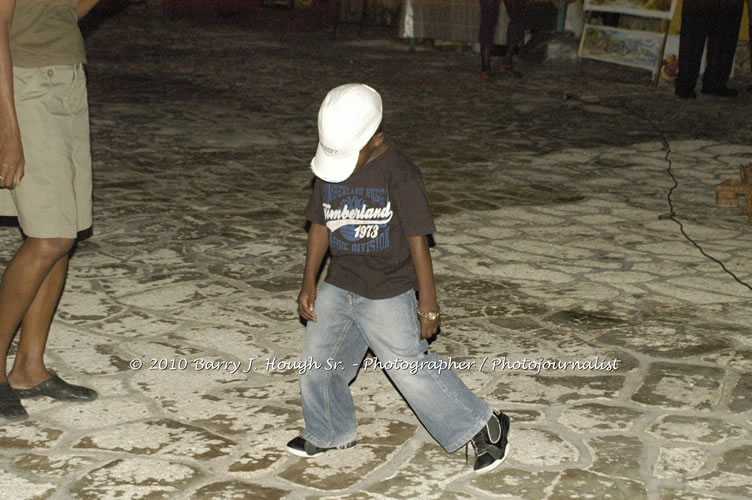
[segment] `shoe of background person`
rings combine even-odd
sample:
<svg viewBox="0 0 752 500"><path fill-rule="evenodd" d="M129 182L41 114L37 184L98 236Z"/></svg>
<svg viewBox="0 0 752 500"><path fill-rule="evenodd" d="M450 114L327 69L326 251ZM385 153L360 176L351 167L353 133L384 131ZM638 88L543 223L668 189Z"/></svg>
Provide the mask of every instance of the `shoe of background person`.
<svg viewBox="0 0 752 500"><path fill-rule="evenodd" d="M675 94L679 97L683 99L695 99L696 97L696 93L691 89L676 88L675 90Z"/></svg>
<svg viewBox="0 0 752 500"><path fill-rule="evenodd" d="M490 66L482 65L481 72L481 79L485 81L486 80L488 80L491 73L491 69Z"/></svg>
<svg viewBox="0 0 752 500"><path fill-rule="evenodd" d="M10 386L8 382L0 383L0 417L12 421L20 421L28 419L28 414L21 404L18 396Z"/></svg>
<svg viewBox="0 0 752 500"><path fill-rule="evenodd" d="M92 401L96 399L98 395L96 391L85 387L70 384L64 381L54 373L52 377L46 380L34 387L27 389L13 389L19 398L23 399L40 397L44 396L63 401L84 402Z"/></svg>
<svg viewBox="0 0 752 500"><path fill-rule="evenodd" d="M354 447L357 441L354 441L337 447L327 448L319 448L306 440L301 436L299 436L287 443L287 451L295 455L306 458L314 457L316 456L332 450L341 450Z"/></svg>
<svg viewBox="0 0 752 500"><path fill-rule="evenodd" d="M738 91L734 89L728 88L727 86L718 87L709 89L702 88L702 93L708 95L713 95L723 97L734 97L738 96Z"/></svg>
<svg viewBox="0 0 752 500"><path fill-rule="evenodd" d="M521 72L517 70L513 64L502 64L500 67L501 70L506 73L516 78L521 78L524 76Z"/></svg>
<svg viewBox="0 0 752 500"><path fill-rule="evenodd" d="M509 449L508 437L510 429L510 421L509 417L498 410L493 410L493 413L486 425L473 438L470 442L475 451L476 457L474 465L474 472L479 474L489 472L499 466L505 460L508 455Z"/></svg>

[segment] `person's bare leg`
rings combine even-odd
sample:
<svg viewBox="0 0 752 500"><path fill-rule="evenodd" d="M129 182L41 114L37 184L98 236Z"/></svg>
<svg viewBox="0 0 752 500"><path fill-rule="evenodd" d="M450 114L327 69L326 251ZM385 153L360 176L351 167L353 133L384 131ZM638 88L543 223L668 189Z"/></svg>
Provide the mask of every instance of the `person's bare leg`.
<svg viewBox="0 0 752 500"><path fill-rule="evenodd" d="M45 239L28 237L24 242L7 267L0 284L0 382L8 382L7 369L7 357L11 341L18 326L24 319L51 271L65 256L64 271L68 253L76 240L64 238ZM39 330L35 331L32 321L32 332L22 332L22 342L34 345L34 335L40 335ZM60 280L53 277L50 282L51 288ZM42 344L46 342L47 333L45 328ZM41 298L40 306L48 302ZM43 295L49 297L49 291L45 291ZM33 338L23 340L27 335ZM28 356L28 350L22 356Z"/></svg>
<svg viewBox="0 0 752 500"><path fill-rule="evenodd" d="M482 65L481 72L481 76L483 79L487 79L489 75L490 69L490 59L491 47L483 47L481 50L481 61Z"/></svg>
<svg viewBox="0 0 752 500"><path fill-rule="evenodd" d="M524 43L524 21L527 4L527 0L504 0L505 5L509 19L509 23L507 27L507 40L504 57L501 67L502 70L516 77L521 77L522 75L515 67L513 57L514 51Z"/></svg>
<svg viewBox="0 0 752 500"><path fill-rule="evenodd" d="M481 58L481 78L485 80L488 78L490 71L490 59L494 41L494 36L500 8L500 0L480 0L480 18L479 39Z"/></svg>
<svg viewBox="0 0 752 500"><path fill-rule="evenodd" d="M56 262L39 289L32 303L28 309L21 323L21 333L13 367L8 377L12 387L17 388L28 388L33 387L50 378L51 374L47 371L44 361L44 354L50 327L55 310L64 286L68 263L67 253Z"/></svg>
<svg viewBox="0 0 752 500"><path fill-rule="evenodd" d="M514 47L506 46L503 61L502 63L505 67L514 68L513 55L514 51Z"/></svg>
<svg viewBox="0 0 752 500"><path fill-rule="evenodd" d="M502 61L501 68L503 71L517 78L519 78L523 76L521 72L516 69L513 58L515 48L507 45L505 49L504 57Z"/></svg>

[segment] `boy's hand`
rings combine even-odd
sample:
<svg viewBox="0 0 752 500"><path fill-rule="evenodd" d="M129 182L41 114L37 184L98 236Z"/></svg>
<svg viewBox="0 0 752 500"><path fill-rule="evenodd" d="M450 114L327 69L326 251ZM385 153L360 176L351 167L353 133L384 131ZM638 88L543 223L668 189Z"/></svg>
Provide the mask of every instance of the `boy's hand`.
<svg viewBox="0 0 752 500"><path fill-rule="evenodd" d="M302 317L306 320L316 322L318 317L313 313L316 295L316 286L304 283L298 298L299 314Z"/></svg>
<svg viewBox="0 0 752 500"><path fill-rule="evenodd" d="M415 268L418 284L418 292L419 300L418 309L424 313L438 312L439 308L436 299L436 295L431 258L428 243L426 236L411 236L407 238L412 260ZM433 320L418 315L422 339L427 339L435 335L438 331L440 324L440 316Z"/></svg>
<svg viewBox="0 0 752 500"><path fill-rule="evenodd" d="M419 316L419 320L421 329L421 339L427 339L433 337L438 331L440 323L440 319L434 320L430 320Z"/></svg>

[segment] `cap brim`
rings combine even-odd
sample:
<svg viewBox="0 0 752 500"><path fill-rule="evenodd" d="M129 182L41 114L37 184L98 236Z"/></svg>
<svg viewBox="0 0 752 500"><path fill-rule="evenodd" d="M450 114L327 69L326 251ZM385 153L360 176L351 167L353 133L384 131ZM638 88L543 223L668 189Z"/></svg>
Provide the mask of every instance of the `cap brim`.
<svg viewBox="0 0 752 500"><path fill-rule="evenodd" d="M329 154L322 148L321 144L319 144L315 155L311 162L311 168L314 174L321 179L327 182L334 183L338 183L348 179L354 170L358 160L359 151L350 154L333 156Z"/></svg>

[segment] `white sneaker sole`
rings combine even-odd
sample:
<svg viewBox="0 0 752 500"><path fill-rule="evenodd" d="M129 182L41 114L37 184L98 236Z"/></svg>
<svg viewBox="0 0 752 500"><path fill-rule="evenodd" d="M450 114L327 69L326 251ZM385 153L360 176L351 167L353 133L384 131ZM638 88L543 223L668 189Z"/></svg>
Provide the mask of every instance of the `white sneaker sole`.
<svg viewBox="0 0 752 500"><path fill-rule="evenodd" d="M290 453L299 457L306 458L312 458L320 455L324 453L323 452L312 455L310 455L304 451L289 447L287 447L287 451Z"/></svg>
<svg viewBox="0 0 752 500"><path fill-rule="evenodd" d="M490 465L486 468L474 471L475 474L484 474L492 471L502 464L508 456L510 448L510 444L508 441L505 450L504 455L502 458L495 461Z"/></svg>

